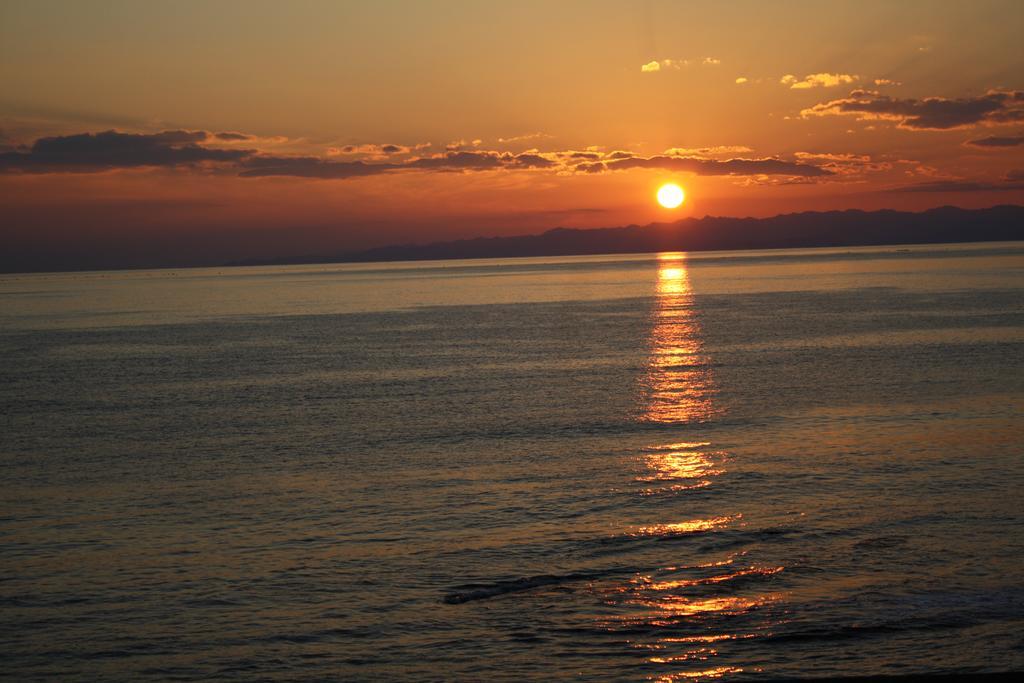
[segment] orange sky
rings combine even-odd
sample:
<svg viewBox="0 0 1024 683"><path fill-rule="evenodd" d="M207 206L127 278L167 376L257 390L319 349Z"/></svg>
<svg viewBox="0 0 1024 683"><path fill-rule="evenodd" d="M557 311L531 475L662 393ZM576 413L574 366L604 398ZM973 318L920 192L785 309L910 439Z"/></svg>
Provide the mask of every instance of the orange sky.
<svg viewBox="0 0 1024 683"><path fill-rule="evenodd" d="M0 1L0 268L212 264L243 258L335 253L382 244L663 221L690 215L756 215L839 208L921 209L944 204L972 207L1024 202L1024 2L683 3L679 2L147 2L39 2ZM687 202L674 212L657 207L653 191L669 179L687 188Z"/></svg>

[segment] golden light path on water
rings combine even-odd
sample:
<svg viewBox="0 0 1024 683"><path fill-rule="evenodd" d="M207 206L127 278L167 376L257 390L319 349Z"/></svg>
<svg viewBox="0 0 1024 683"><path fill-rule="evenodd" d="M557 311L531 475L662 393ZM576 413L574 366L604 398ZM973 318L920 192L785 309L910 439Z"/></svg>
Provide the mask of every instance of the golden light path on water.
<svg viewBox="0 0 1024 683"><path fill-rule="evenodd" d="M712 679L743 671L742 667L714 665L721 647L756 634L728 629L731 618L749 613L776 599L774 595L733 593L727 588L731 583L767 577L784 569L743 564L743 554L733 554L715 560L684 566L664 566L653 572L640 574L612 590L608 603L621 612L602 625L610 631L653 633L655 637L631 638L633 648L650 652L646 665L657 667L658 673L648 677L660 681ZM647 367L642 380L644 396L640 420L667 425L706 422L723 411L713 402L716 388L710 359L706 356L685 253L662 253L659 258ZM729 455L702 438L650 444L638 457L635 479L641 496L686 496L712 485L725 474ZM637 537L667 538L719 532L743 524L742 515L723 509L716 514L698 518L662 520L634 528L631 533Z"/></svg>
<svg viewBox="0 0 1024 683"><path fill-rule="evenodd" d="M650 338L651 349L646 378L649 390L644 418L654 422L691 422L709 418L714 413L711 399L713 380L707 361L703 358L699 323L696 318L685 253L664 253L658 255L659 263L656 288L656 306Z"/></svg>

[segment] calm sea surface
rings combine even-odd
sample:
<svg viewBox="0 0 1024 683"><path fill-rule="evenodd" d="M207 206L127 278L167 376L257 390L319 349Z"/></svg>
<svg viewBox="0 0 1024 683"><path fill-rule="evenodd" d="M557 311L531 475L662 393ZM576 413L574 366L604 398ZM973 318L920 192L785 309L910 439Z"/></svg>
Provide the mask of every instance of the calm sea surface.
<svg viewBox="0 0 1024 683"><path fill-rule="evenodd" d="M671 681L700 675L730 679L1024 670L1024 244L941 246L0 276L0 675L14 679L343 680L547 680L560 677Z"/></svg>

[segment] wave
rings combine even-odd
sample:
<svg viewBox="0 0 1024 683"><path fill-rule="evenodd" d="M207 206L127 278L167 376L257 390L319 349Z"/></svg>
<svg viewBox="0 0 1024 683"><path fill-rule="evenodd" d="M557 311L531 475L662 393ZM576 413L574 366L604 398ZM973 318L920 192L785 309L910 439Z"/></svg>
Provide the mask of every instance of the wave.
<svg viewBox="0 0 1024 683"><path fill-rule="evenodd" d="M481 584L465 584L442 597L442 602L449 604L458 604L491 598L515 592L519 592L545 586L558 585L571 582L591 580L608 575L603 572L588 572L586 573L573 573L561 575L538 575L491 583Z"/></svg>

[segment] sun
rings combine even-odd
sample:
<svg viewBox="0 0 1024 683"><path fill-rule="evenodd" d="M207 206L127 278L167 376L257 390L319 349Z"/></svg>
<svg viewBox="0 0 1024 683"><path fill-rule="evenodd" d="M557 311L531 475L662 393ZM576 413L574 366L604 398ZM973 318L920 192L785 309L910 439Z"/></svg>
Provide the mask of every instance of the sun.
<svg viewBox="0 0 1024 683"><path fill-rule="evenodd" d="M685 198L684 190L678 185L673 183L668 183L661 186L657 192L657 200L661 206L671 209L677 208L684 202Z"/></svg>

